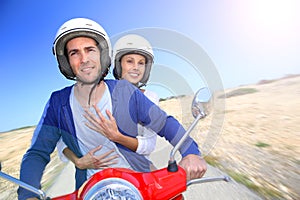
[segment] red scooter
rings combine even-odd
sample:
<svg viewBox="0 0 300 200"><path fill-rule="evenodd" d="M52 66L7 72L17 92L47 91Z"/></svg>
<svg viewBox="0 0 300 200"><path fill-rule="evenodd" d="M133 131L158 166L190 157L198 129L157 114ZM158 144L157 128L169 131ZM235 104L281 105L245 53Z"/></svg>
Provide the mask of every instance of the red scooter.
<svg viewBox="0 0 300 200"><path fill-rule="evenodd" d="M201 118L207 116L211 102L212 96L208 88L201 88L196 94L193 100L192 107L192 113L195 119L186 132L184 136L172 150L170 154L170 159L167 168L160 169L155 171L144 173L122 168L107 168L95 174L79 189L70 194L52 198L52 200L132 200L148 200L152 199L161 200L166 200L170 199L175 200L179 200L183 199L182 193L186 190L188 186L196 183L200 183L216 181L230 181L229 176L203 178L187 181L185 172L181 167L177 165L175 158L175 154L179 148ZM37 189L23 182L0 171L0 177L12 182L39 195L41 200L50 199L46 195L44 191Z"/></svg>

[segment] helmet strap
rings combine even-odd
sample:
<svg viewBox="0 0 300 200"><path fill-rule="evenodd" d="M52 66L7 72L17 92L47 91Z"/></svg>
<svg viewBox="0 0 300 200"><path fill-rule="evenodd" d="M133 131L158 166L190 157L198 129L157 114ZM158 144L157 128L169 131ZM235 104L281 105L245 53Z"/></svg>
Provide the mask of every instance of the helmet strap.
<svg viewBox="0 0 300 200"><path fill-rule="evenodd" d="M100 76L96 79L92 88L91 89L91 90L89 94L88 104L90 107L90 103L92 94L96 87L98 85L102 82L100 81L103 81L105 76L106 76L109 70L109 68L106 68L106 70L100 74Z"/></svg>
<svg viewBox="0 0 300 200"><path fill-rule="evenodd" d="M139 83L141 84L137 86L139 89L144 86L146 86L146 83Z"/></svg>

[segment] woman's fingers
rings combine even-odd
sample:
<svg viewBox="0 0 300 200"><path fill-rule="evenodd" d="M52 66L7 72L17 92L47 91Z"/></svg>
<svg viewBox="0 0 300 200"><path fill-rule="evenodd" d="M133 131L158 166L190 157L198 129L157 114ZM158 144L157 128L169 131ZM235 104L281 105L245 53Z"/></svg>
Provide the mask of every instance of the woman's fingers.
<svg viewBox="0 0 300 200"><path fill-rule="evenodd" d="M114 164L118 163L118 160L114 160L120 156L116 155L110 156L109 155L114 152L114 150L111 150L107 152L98 156L95 156L96 160L96 162L94 162L94 165L96 169L109 167L110 166Z"/></svg>

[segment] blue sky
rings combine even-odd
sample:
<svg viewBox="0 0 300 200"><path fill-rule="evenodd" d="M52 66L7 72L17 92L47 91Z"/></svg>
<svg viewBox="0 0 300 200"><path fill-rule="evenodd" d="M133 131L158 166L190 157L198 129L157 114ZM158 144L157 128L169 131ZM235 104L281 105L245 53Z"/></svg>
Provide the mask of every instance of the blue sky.
<svg viewBox="0 0 300 200"><path fill-rule="evenodd" d="M92 0L84 1L70 0L60 1L56 0L48 1L29 0L25 1L7 0L2 0L0 8L1 52L1 73L0 86L1 90L0 109L0 132L26 126L36 125L42 113L44 106L52 91L59 89L72 83L64 78L59 72L56 61L52 53L52 44L58 27L67 20L74 17L85 17L93 19L100 23L111 37L130 30L151 27L175 32L188 38L200 47L213 62L225 88L230 88L242 85L255 83L260 80L278 78L290 74L300 74L300 61L299 57L300 47L300 17L298 13L300 9L300 3L296 0L250 0L204 1L198 0L184 1L168 0L136 1L132 0L124 1L106 1ZM155 60L156 64L172 66L176 71L183 63L158 52ZM196 79L189 74L183 76L187 79ZM183 45L177 40L174 44ZM190 53L197 54L192 48ZM161 75L158 79L166 77Z"/></svg>

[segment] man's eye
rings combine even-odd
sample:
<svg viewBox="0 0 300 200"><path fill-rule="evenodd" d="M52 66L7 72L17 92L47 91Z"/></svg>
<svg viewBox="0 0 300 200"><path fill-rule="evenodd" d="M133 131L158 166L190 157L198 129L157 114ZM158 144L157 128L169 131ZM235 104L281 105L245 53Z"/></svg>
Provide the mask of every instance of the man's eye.
<svg viewBox="0 0 300 200"><path fill-rule="evenodd" d="M69 56L72 56L76 54L76 52L75 51L71 51L70 53L69 51Z"/></svg>

